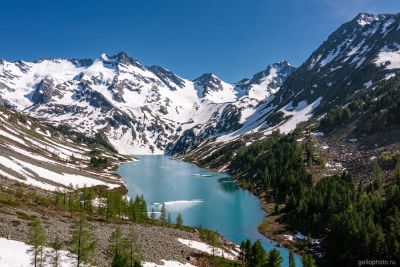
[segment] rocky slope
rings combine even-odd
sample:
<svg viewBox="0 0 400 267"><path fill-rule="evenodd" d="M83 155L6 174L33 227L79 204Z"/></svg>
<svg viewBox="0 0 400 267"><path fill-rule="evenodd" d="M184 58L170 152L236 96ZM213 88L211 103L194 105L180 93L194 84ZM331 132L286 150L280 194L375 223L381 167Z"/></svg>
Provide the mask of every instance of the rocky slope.
<svg viewBox="0 0 400 267"><path fill-rule="evenodd" d="M111 189L119 187L123 185L122 181L112 171L113 166L121 162L129 159L113 152L96 143L95 140L79 138L75 135L63 133L43 124L32 118L17 113L0 106L0 177L6 178L0 183L5 186L9 186L14 183L21 183L41 189L52 191L93 186L101 186ZM96 169L91 166L91 157L96 157L107 158L107 165L104 166L105 169Z"/></svg>

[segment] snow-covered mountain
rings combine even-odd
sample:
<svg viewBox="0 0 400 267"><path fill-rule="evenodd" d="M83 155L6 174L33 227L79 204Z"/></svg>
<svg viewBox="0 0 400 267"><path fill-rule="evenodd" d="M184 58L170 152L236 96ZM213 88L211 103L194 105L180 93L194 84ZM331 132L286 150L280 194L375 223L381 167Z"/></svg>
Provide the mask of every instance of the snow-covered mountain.
<svg viewBox="0 0 400 267"><path fill-rule="evenodd" d="M44 120L54 125L66 127L92 136L98 133L104 134L112 145L121 153L163 153L167 146L174 144L186 130L191 130L194 134L206 137L230 132L238 128L242 117L241 111L244 107L240 102L246 103L246 107L254 107L263 97L253 98L253 86L258 86L257 90L267 95L279 89L280 82L287 77L287 70L270 65L258 80L253 78L246 89L224 82L213 74L205 74L192 81L182 78L159 66L146 67L124 53L113 56L102 54L98 59L44 59L33 62L18 61L14 62L0 61L0 102L14 109ZM250 106L249 99L253 102Z"/></svg>
<svg viewBox="0 0 400 267"><path fill-rule="evenodd" d="M335 105L343 105L347 103L349 97L356 91L370 86L377 81L394 76L400 68L400 14L380 14L380 15L361 13L352 20L344 24L331 34L311 56L287 79L277 96L281 101L280 106L287 104L291 101L298 103L306 99L310 102L322 97L321 105L318 109L320 114ZM274 104L279 104L277 99Z"/></svg>
<svg viewBox="0 0 400 267"><path fill-rule="evenodd" d="M89 135L102 134L120 153L184 153L209 142L221 142L239 138L243 135L255 133L267 134L276 129L286 132L293 130L298 123L307 120L315 114L320 115L336 105L345 105L353 94L359 90L372 87L375 82L395 76L400 70L400 14L387 14L377 15L362 13L351 21L344 24L329 36L297 70L285 61L273 64L250 78L231 84L223 81L213 73L207 73L192 81L181 77L159 66L147 67L123 53L113 56L104 54L96 59L45 59L33 62L18 61L14 62L0 61L0 103L44 120L52 124L71 128Z"/></svg>
<svg viewBox="0 0 400 267"><path fill-rule="evenodd" d="M376 82L396 76L400 73L400 14L384 14L378 15L361 13L352 20L344 24L327 38L298 69L291 69L285 61L271 65L266 71L255 75L252 79L245 79L236 84L234 91L241 96L234 106L240 109L240 125L236 130L220 135L209 144L215 147L217 143L240 139L245 135L257 133L258 137L269 134L274 130L279 130L286 133L291 131L300 123L306 121L315 115L320 116L335 106L343 106L347 104L355 93L362 89L373 89ZM267 82L269 90L264 90L263 81ZM278 78L273 78L276 70L280 70ZM196 153L202 147L198 146L192 153ZM258 99L252 106L252 100ZM182 146L178 140L177 145Z"/></svg>

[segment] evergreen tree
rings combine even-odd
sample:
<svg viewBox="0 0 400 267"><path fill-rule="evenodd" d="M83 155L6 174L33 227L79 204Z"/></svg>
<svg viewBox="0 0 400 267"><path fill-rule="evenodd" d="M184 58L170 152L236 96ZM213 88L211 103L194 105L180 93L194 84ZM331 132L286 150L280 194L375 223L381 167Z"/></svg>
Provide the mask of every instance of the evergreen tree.
<svg viewBox="0 0 400 267"><path fill-rule="evenodd" d="M274 210L274 214L277 215L280 213L280 207L278 203L275 203Z"/></svg>
<svg viewBox="0 0 400 267"><path fill-rule="evenodd" d="M250 240L248 238L244 246L245 248L244 258L246 263L246 267L247 266L250 264L251 264L252 256L252 245Z"/></svg>
<svg viewBox="0 0 400 267"><path fill-rule="evenodd" d="M61 250L63 245L62 244L61 240L57 237L50 245L52 252L50 256L50 262L52 267L59 267L61 262L60 263L61 258L60 260L61 255L60 254L60 250Z"/></svg>
<svg viewBox="0 0 400 267"><path fill-rule="evenodd" d="M42 222L39 218L35 218L31 225L28 236L28 244L32 247L28 249L28 253L32 254L32 257L31 262L34 266L35 267L43 266L45 259L44 247L45 239L45 230L43 226Z"/></svg>
<svg viewBox="0 0 400 267"><path fill-rule="evenodd" d="M109 240L109 245L107 251L108 255L113 258L112 259L112 265L113 267L120 266L125 266L127 263L126 255L124 253L123 238L121 229L118 225L117 228L112 232L110 237Z"/></svg>
<svg viewBox="0 0 400 267"><path fill-rule="evenodd" d="M111 267L127 267L129 266L127 260L127 259L124 255L118 254L116 254L113 258L111 265Z"/></svg>
<svg viewBox="0 0 400 267"><path fill-rule="evenodd" d="M181 213L179 212L176 219L176 224L178 228L181 228L183 225L183 219Z"/></svg>
<svg viewBox="0 0 400 267"><path fill-rule="evenodd" d="M267 262L268 256L266 253L259 240L257 240L253 245L251 249L251 256L250 265L248 266L261 267L265 266Z"/></svg>
<svg viewBox="0 0 400 267"><path fill-rule="evenodd" d="M167 222L168 224L172 224L172 222L170 212L168 212L168 217Z"/></svg>
<svg viewBox="0 0 400 267"><path fill-rule="evenodd" d="M76 255L77 263L77 267L80 267L82 263L88 263L93 258L91 257L95 250L96 246L96 242L93 233L89 229L89 225L86 219L82 216L71 228L70 252Z"/></svg>
<svg viewBox="0 0 400 267"><path fill-rule="evenodd" d="M280 253L277 249L273 248L268 254L267 267L280 267L283 260L283 259L280 254Z"/></svg>
<svg viewBox="0 0 400 267"><path fill-rule="evenodd" d="M291 251L289 251L289 267L296 267L294 255L295 254Z"/></svg>
<svg viewBox="0 0 400 267"><path fill-rule="evenodd" d="M400 185L400 160L398 160L395 166L395 170L394 173L396 182L398 185L399 187Z"/></svg>
<svg viewBox="0 0 400 267"><path fill-rule="evenodd" d="M165 203L163 203L161 207L159 220L162 224L166 224L167 223L167 219Z"/></svg>
<svg viewBox="0 0 400 267"><path fill-rule="evenodd" d="M148 219L148 215L147 204L145 200L143 195L141 195L140 200L140 207L142 218L147 219Z"/></svg>
<svg viewBox="0 0 400 267"><path fill-rule="evenodd" d="M129 231L128 235L124 242L128 257L127 256L128 262L128 267L137 267L141 266L142 257L141 254L141 249L139 239L136 233L132 227L131 227Z"/></svg>
<svg viewBox="0 0 400 267"><path fill-rule="evenodd" d="M313 255L308 254L304 254L302 258L303 267L316 267L316 265L315 261L312 256Z"/></svg>

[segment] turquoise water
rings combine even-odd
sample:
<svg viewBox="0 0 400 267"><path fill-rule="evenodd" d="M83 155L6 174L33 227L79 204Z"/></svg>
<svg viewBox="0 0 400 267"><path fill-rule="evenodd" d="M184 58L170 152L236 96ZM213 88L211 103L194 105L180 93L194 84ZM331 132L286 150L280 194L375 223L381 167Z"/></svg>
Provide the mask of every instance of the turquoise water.
<svg viewBox="0 0 400 267"><path fill-rule="evenodd" d="M171 214L173 223L179 211L182 214L185 226L200 226L217 231L225 237L238 244L243 240L250 239L254 241L259 239L267 251L277 246L258 232L257 227L262 221L265 215L259 205L258 199L249 192L238 187L228 174L211 172L206 169L198 167L192 164L176 160L166 156L139 156L139 161L122 164L117 171L123 178L128 188L128 196L143 194L149 206L149 212L153 207L156 212L160 209L160 203L165 202L167 211ZM284 248L278 248L284 259L283 267L288 265L288 251ZM302 265L298 256L295 261L297 266Z"/></svg>

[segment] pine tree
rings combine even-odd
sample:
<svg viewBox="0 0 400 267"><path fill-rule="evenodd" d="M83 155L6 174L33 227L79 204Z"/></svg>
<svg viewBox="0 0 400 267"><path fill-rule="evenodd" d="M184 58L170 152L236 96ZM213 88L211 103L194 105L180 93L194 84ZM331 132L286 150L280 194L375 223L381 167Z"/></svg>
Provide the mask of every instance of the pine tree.
<svg viewBox="0 0 400 267"><path fill-rule="evenodd" d="M289 251L289 267L296 267L294 255L295 254L291 251Z"/></svg>
<svg viewBox="0 0 400 267"><path fill-rule="evenodd" d="M168 213L168 217L167 222L168 224L172 224L171 215L169 211Z"/></svg>
<svg viewBox="0 0 400 267"><path fill-rule="evenodd" d="M265 266L268 257L266 254L264 249L261 244L259 240L257 240L253 245L251 249L251 255L250 264L247 266L261 267Z"/></svg>
<svg viewBox="0 0 400 267"><path fill-rule="evenodd" d="M395 176L396 181L399 187L400 185L400 160L398 160L395 166L394 176Z"/></svg>
<svg viewBox="0 0 400 267"><path fill-rule="evenodd" d="M304 254L302 258L303 267L316 267L316 265L315 261L312 256L313 255L308 254Z"/></svg>
<svg viewBox="0 0 400 267"><path fill-rule="evenodd" d="M89 225L87 221L83 216L71 227L70 251L70 252L76 255L77 261L77 267L81 267L81 263L86 263L90 261L92 257L91 257L96 247L96 242L93 233L89 229Z"/></svg>
<svg viewBox="0 0 400 267"><path fill-rule="evenodd" d="M176 219L176 223L178 228L181 228L183 225L183 219L181 213L179 212Z"/></svg>
<svg viewBox="0 0 400 267"><path fill-rule="evenodd" d="M141 266L142 257L141 256L141 249L139 239L136 233L132 227L131 227L128 234L127 238L126 238L124 243L126 248L128 257L127 256L128 262L128 266L131 267L137 267Z"/></svg>
<svg viewBox="0 0 400 267"><path fill-rule="evenodd" d="M146 219L144 220L148 219L148 215L147 204L145 200L143 195L141 195L140 200L141 200L140 203L141 203L140 207L142 218Z"/></svg>
<svg viewBox="0 0 400 267"><path fill-rule="evenodd" d="M111 265L111 267L127 267L129 266L127 260L127 259L124 255L118 254L116 254L113 258Z"/></svg>
<svg viewBox="0 0 400 267"><path fill-rule="evenodd" d="M127 260L124 254L123 239L121 228L118 225L117 228L112 232L110 237L109 240L109 245L107 250L107 254L111 257L112 257L112 266L114 267L119 266L123 266L124 261L126 264Z"/></svg>
<svg viewBox="0 0 400 267"><path fill-rule="evenodd" d="M274 214L277 215L280 213L280 207L278 203L275 203L274 210Z"/></svg>
<svg viewBox="0 0 400 267"><path fill-rule="evenodd" d="M44 247L45 239L45 230L43 226L42 222L39 218L35 218L35 219L32 223L29 233L28 238L28 244L32 246L31 247L27 252L32 254L32 258L31 262L34 266L35 267L41 266L44 264L45 258Z"/></svg>
<svg viewBox="0 0 400 267"><path fill-rule="evenodd" d="M60 251L62 248L62 244L61 240L57 237L50 245L52 252L50 256L50 262L52 267L59 267L61 262L60 261L60 256L61 258Z"/></svg>
<svg viewBox="0 0 400 267"><path fill-rule="evenodd" d="M163 203L161 207L159 220L162 224L166 224L167 223L167 219L166 210L165 203Z"/></svg>
<svg viewBox="0 0 400 267"><path fill-rule="evenodd" d="M268 267L280 267L283 260L283 259L280 254L280 252L276 249L275 248L271 250L268 255L267 266Z"/></svg>
<svg viewBox="0 0 400 267"><path fill-rule="evenodd" d="M248 238L244 246L245 248L244 258L246 263L247 263L247 265L251 264L252 254L252 245L250 240Z"/></svg>

